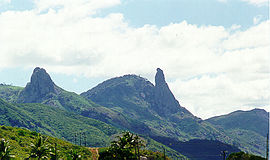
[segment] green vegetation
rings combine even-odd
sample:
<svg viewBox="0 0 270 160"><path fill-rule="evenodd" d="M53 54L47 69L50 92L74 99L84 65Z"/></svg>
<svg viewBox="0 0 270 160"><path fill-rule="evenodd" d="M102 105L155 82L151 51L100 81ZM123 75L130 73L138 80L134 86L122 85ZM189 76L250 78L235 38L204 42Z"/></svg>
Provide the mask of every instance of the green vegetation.
<svg viewBox="0 0 270 160"><path fill-rule="evenodd" d="M150 159L161 160L162 158L163 160L165 155L158 152L154 152L147 150L140 150L142 149L140 148L145 146L144 141L140 137L129 132L123 132L121 136L117 136L115 140L111 142L111 146L105 150L101 150L99 159L102 160L124 160L126 159L131 160L135 160L140 159L140 156L148 157ZM166 159L170 159L167 156Z"/></svg>
<svg viewBox="0 0 270 160"><path fill-rule="evenodd" d="M47 142L47 138L49 137L44 138L42 135L41 137L39 133L38 136L34 142L31 146L30 154L29 158L46 159L50 158L49 157L50 151L49 144Z"/></svg>
<svg viewBox="0 0 270 160"><path fill-rule="evenodd" d="M163 116L159 115L156 106L154 93L153 93L155 89L153 84L145 79L141 77L134 75L126 75L124 76L110 79L102 83L90 90L81 94L84 98L90 99L96 103L106 107L112 110L117 111L124 115L126 117L130 117L131 120L127 120L133 125L130 129L126 124L125 128L141 134L159 136L165 136L179 138L179 140L187 140L196 138L209 139L216 137L226 137L223 133L214 128L211 124L207 123L200 123L201 120L194 116L189 113L185 114L184 115L185 109L183 109L183 112L177 112L168 116ZM135 125L136 123L138 127L134 127ZM139 128L146 128L142 130ZM167 102L170 103L175 103L173 102Z"/></svg>
<svg viewBox="0 0 270 160"><path fill-rule="evenodd" d="M27 128L31 130L62 139L69 141L74 143L74 136L76 132L81 132L86 133L86 142L87 146L96 147L104 147L109 146L111 137L116 134L122 131L110 125L103 122L82 116L53 107L41 104L14 104L8 103L0 99L0 124L4 125L20 127ZM155 151L162 151L162 144L155 141L148 137L145 137L148 143L146 148ZM169 156L174 157L184 157L181 154L167 147L166 148ZM24 134L24 131L19 134ZM77 138L77 145L78 143L78 136Z"/></svg>
<svg viewBox="0 0 270 160"><path fill-rule="evenodd" d="M9 154L15 156L15 159L36 158L38 159L47 158L51 158L54 154L56 149L58 153L58 158L64 158L64 159L68 158L72 156L69 152L75 151L80 154L80 155L86 159L90 159L91 157L91 153L87 148L78 146L62 140L55 138L49 136L41 135L37 132L24 129L11 127L7 126L0 126L0 138L5 140L0 141L1 146L0 155L2 155L2 144L3 142L6 149L7 147L6 152L8 150Z"/></svg>
<svg viewBox="0 0 270 160"><path fill-rule="evenodd" d="M14 157L11 153L11 148L10 150L9 142L4 139L3 139L1 140L0 141L0 159L3 160L8 160Z"/></svg>
<svg viewBox="0 0 270 160"><path fill-rule="evenodd" d="M67 140L72 142L75 132L82 132L86 133L86 142L88 146L104 147L110 144L110 136L119 132L119 130L103 122L82 116L59 109L58 108L40 104L13 104L7 103L0 99L0 124L3 125L13 126L26 128L48 135L56 137Z"/></svg>
<svg viewBox="0 0 270 160"><path fill-rule="evenodd" d="M230 154L226 160L265 160L267 159L259 156L258 156L242 152L236 152L238 153L234 153Z"/></svg>
<svg viewBox="0 0 270 160"><path fill-rule="evenodd" d="M268 113L265 111L261 109L253 109L255 110L247 111L236 111L226 115L214 117L207 120L206 121L214 125L221 130L226 133L226 135L232 138L233 140L232 144L236 146L240 149L244 151L258 155L263 155L265 154L264 149L265 151L266 141L266 136L268 129Z"/></svg>
<svg viewBox="0 0 270 160"><path fill-rule="evenodd" d="M2 98L9 102L16 102L18 98L19 93L23 90L23 87L19 87L10 85L0 84L0 98Z"/></svg>
<svg viewBox="0 0 270 160"><path fill-rule="evenodd" d="M157 87L147 80L139 76L133 75L126 75L121 77L113 78L102 83L90 90L80 95L75 93L66 91L55 85L44 69L36 68L31 78L31 82L25 88L8 85L0 84L0 125L7 125L25 128L51 136L66 140L78 144L75 140L75 133L85 133L87 146L96 147L102 147L109 146L111 137L115 134L119 133L123 130L128 130L142 135L147 142L147 149L161 152L165 148L168 156L175 158L186 159L179 153L184 151L178 149L172 150L173 146L163 141L164 138L169 137L175 139L175 141L188 141L192 139L197 139L218 140L225 143L233 145L252 154L263 155L265 146L265 129L268 123L264 119L268 119L267 112L260 110L251 111L247 113L239 111L228 115L213 118L205 121L193 115L183 107L181 107L163 80L165 76L161 72L158 80L164 84ZM54 148L54 156L57 156L57 144ZM70 152L76 157L77 151L75 150Z"/></svg>
<svg viewBox="0 0 270 160"><path fill-rule="evenodd" d="M66 141L49 136L40 134L34 131L14 127L4 126L0 126L0 139L2 139L0 142L0 160L17 159L49 159L53 160L58 159L93 159L90 149L72 144ZM125 132L120 136L116 136L116 140L111 142L111 146L107 148L100 148L99 151L100 154L99 159L115 159L120 160L124 157L131 160L136 159L140 156L148 157L149 159L158 160L163 160L165 154L162 152L148 150L142 148L145 144L147 140L142 139L136 135L129 132ZM166 153L166 159L170 159L167 156L167 150ZM179 159L188 159L183 157Z"/></svg>

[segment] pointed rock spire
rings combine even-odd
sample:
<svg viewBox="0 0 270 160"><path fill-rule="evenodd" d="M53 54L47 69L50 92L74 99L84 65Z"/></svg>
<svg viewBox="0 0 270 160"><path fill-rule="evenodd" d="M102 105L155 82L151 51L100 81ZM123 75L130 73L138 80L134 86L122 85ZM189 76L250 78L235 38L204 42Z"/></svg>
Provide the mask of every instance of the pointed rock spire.
<svg viewBox="0 0 270 160"><path fill-rule="evenodd" d="M19 102L27 103L31 103L42 102L42 99L46 97L49 93L55 94L57 93L56 88L56 86L49 75L46 71L46 70L42 68L36 67L33 72L30 83L29 82L21 93L19 97Z"/></svg>
<svg viewBox="0 0 270 160"><path fill-rule="evenodd" d="M157 86L161 86L166 85L166 83L165 78L163 72L160 68L157 68L157 72L155 76L155 85Z"/></svg>
<svg viewBox="0 0 270 160"><path fill-rule="evenodd" d="M181 112L190 113L183 107L181 107L179 103L175 98L173 94L169 88L168 84L166 83L165 78L163 71L159 68L157 68L157 72L155 76L154 98L154 106L155 110L160 114L158 115L164 116L172 114L180 111Z"/></svg>

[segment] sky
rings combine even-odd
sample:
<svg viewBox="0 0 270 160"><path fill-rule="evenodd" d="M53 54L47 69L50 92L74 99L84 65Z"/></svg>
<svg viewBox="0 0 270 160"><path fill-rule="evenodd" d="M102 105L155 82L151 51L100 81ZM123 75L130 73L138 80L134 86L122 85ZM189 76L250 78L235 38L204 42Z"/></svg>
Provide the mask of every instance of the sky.
<svg viewBox="0 0 270 160"><path fill-rule="evenodd" d="M135 74L146 78L154 83L154 76L157 68L161 68L164 72L168 85L181 105L185 107L195 115L204 119L214 116L225 114L238 110L249 110L255 108L260 108L270 111L270 73L270 37L269 4L268 0L75 0L0 0L0 83L10 84L18 86L25 86L29 81L33 70L36 66L45 68L55 83L65 89L79 94L88 90L107 79L128 74Z"/></svg>

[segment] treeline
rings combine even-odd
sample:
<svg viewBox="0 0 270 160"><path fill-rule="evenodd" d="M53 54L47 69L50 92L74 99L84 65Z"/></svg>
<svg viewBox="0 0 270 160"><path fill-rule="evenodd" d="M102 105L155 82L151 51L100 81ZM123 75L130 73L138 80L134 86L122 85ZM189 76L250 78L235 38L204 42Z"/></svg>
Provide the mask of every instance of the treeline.
<svg viewBox="0 0 270 160"><path fill-rule="evenodd" d="M48 136L42 135L34 131L14 127L4 126L0 126L0 160L24 159L26 160L37 159L39 160L43 159L58 160L64 159L71 160L90 159L97 158L101 160L123 160L121 159L136 160L142 158L149 160L158 160L169 159L164 153L156 152L148 150L143 149L146 145L146 141L141 138L137 135L135 135L129 132L124 132L116 136L109 147L105 148L99 148L99 155L94 156L89 148L76 145L70 143L59 139Z"/></svg>
<svg viewBox="0 0 270 160"><path fill-rule="evenodd" d="M165 149L163 153L158 152L154 152L147 150L141 150L141 148L146 146L146 141L139 137L139 136L129 132L124 132L120 135L116 136L115 140L112 141L110 146L106 149L101 150L100 154L99 155L99 160L138 160L142 159L153 160L170 160L170 158L165 155Z"/></svg>
<svg viewBox="0 0 270 160"><path fill-rule="evenodd" d="M21 152L15 147L11 145L10 146L10 141L3 138L0 141L0 160L24 159L26 160L35 159L41 160L42 159L48 159L52 160L65 159L75 160L84 159L91 159L87 157L91 157L91 152L85 148L78 146L74 146L70 147L66 146L59 146L56 142L54 143L50 142L48 136L44 136L40 134L37 133L36 138L26 149L28 153L22 157ZM20 145L25 145L25 143L20 140Z"/></svg>
<svg viewBox="0 0 270 160"><path fill-rule="evenodd" d="M251 154L250 154L243 152L238 152L236 153L231 153L226 160L266 160L266 158L265 158Z"/></svg>

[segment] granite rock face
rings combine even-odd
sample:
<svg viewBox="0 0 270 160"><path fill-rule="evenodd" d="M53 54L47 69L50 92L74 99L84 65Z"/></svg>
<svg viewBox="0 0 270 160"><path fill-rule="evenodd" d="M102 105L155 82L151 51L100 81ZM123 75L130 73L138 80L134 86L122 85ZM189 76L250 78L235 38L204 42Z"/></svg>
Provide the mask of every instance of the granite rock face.
<svg viewBox="0 0 270 160"><path fill-rule="evenodd" d="M56 94L57 94L57 88L56 86L49 75L46 71L45 69L37 67L38 68L35 68L31 77L31 81L27 84L23 91L20 93L19 97L18 102L23 103L39 103L51 97Z"/></svg>
<svg viewBox="0 0 270 160"><path fill-rule="evenodd" d="M189 113L185 108L181 107L179 103L175 98L173 94L169 88L168 84L166 82L163 71L159 68L157 68L157 72L155 76L155 80L154 95L154 104L152 104L153 109L160 115L163 116L169 115L180 111L184 112Z"/></svg>

